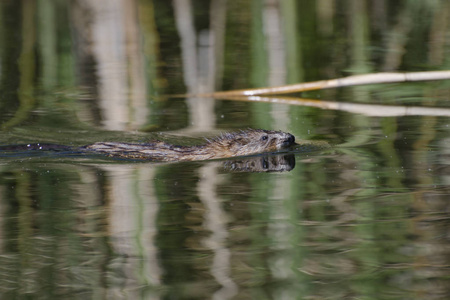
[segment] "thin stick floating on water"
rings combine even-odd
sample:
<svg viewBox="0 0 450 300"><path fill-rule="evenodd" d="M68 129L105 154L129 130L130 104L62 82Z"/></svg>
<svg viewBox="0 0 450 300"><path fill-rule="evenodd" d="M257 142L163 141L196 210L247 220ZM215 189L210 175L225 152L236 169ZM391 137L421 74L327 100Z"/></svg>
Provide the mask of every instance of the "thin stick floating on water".
<svg viewBox="0 0 450 300"><path fill-rule="evenodd" d="M198 97L211 97L215 98L224 97L245 96L266 95L283 94L325 89L354 86L371 84L388 83L408 82L441 80L450 79L450 71L426 71L424 72L385 73L378 73L357 75L335 79L310 82L288 85L281 86L260 88L217 92L206 94L194 95Z"/></svg>

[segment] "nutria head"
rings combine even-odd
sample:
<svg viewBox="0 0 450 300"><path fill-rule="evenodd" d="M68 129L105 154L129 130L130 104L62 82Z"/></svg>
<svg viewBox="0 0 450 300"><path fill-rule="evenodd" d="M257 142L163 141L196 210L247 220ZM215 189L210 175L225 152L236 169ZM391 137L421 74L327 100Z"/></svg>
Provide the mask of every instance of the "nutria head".
<svg viewBox="0 0 450 300"><path fill-rule="evenodd" d="M213 148L217 151L229 152L226 157L233 156L242 156L275 151L291 147L295 144L295 137L291 134L279 131L275 131L256 129L249 129L231 133L226 133L217 138L208 141L207 146Z"/></svg>

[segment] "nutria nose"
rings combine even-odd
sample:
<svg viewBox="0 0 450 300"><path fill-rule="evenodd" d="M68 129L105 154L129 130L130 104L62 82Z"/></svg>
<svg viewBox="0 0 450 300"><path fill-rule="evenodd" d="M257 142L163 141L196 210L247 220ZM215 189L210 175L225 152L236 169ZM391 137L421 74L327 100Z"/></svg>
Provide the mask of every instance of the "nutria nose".
<svg viewBox="0 0 450 300"><path fill-rule="evenodd" d="M284 140L283 145L283 147L288 147L294 144L295 142L295 138L292 134L288 134L288 137Z"/></svg>
<svg viewBox="0 0 450 300"><path fill-rule="evenodd" d="M288 138L285 140L290 144L294 144L295 142L295 136L294 136L291 134L289 134Z"/></svg>

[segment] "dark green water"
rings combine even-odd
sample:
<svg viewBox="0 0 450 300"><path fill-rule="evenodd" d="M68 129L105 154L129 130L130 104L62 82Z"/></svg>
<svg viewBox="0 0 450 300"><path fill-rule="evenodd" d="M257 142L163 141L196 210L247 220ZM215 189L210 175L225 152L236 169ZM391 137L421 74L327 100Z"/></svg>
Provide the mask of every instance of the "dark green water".
<svg viewBox="0 0 450 300"><path fill-rule="evenodd" d="M159 164L80 155L76 153L29 152L0 152L0 299L449 299L450 118L432 116L372 116L370 111L358 113L290 105L232 101L227 99L175 98L167 95L267 86L326 79L372 72L450 70L449 1L290 1L234 0L196 1L113 1L1 0L0 5L0 145L46 143L79 146L99 141L145 142L154 138L183 143L197 143L200 137L251 127L289 131L299 140L325 140L334 147L255 157L251 161L237 160ZM355 103L449 107L450 81L378 85L303 93L308 98Z"/></svg>

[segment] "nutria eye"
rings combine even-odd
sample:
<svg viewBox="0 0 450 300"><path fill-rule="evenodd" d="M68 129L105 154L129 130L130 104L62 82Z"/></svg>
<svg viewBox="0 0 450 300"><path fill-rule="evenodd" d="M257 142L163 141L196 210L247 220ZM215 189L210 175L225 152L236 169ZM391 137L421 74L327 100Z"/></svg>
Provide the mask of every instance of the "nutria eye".
<svg viewBox="0 0 450 300"><path fill-rule="evenodd" d="M266 135L264 136L262 136L261 139L262 141L266 141L268 138L268 136Z"/></svg>

